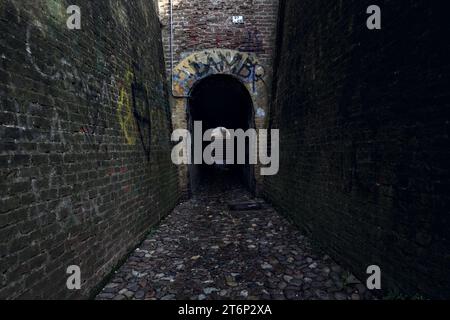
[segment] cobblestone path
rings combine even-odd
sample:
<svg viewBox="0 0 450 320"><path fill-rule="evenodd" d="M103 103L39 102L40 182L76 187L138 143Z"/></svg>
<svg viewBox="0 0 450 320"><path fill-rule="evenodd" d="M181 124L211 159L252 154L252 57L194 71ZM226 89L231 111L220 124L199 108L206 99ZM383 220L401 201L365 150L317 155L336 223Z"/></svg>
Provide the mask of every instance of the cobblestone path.
<svg viewBox="0 0 450 320"><path fill-rule="evenodd" d="M270 207L264 204L262 209L254 211L230 211L227 204L231 201L244 201L251 198L246 192L238 188L221 190L214 195L202 194L194 199L179 205L173 212L142 244L129 258L127 262L117 271L111 281L96 298L99 299L160 299L164 300L181 299L189 300L224 299L252 300L257 299L340 299L369 299L370 295L356 278L337 265L327 256L314 251L305 237L293 226Z"/></svg>

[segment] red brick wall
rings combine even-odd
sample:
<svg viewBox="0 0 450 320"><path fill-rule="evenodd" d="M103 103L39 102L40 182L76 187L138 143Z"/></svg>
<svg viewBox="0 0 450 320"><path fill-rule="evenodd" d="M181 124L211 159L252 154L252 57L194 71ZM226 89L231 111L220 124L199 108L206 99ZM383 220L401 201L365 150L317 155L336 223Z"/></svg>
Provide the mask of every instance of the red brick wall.
<svg viewBox="0 0 450 320"><path fill-rule="evenodd" d="M174 65L194 51L215 48L230 49L255 53L262 64L270 71L272 63L276 31L278 0L193 0L187 1L173 0L174 50ZM170 48L169 44L170 32L170 0L159 0L161 22L163 26L163 40L165 51L167 67L170 71ZM232 23L232 16L244 15L244 24L237 25Z"/></svg>

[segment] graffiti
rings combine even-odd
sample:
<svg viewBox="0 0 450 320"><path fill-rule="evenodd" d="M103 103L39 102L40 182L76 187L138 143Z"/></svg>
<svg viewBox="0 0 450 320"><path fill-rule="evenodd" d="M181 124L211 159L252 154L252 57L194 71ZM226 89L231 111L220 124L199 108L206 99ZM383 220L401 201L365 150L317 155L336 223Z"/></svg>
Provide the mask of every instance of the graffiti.
<svg viewBox="0 0 450 320"><path fill-rule="evenodd" d="M43 224L41 225L48 223L48 213L52 212L57 223L60 228L67 231L70 227L80 225L81 223L80 219L74 212L74 208L73 203L70 197L65 197L58 200L53 208L49 208L49 211L41 212L38 217L41 220L37 223ZM46 190L51 190L54 186L54 181L58 178L56 170L53 167L49 174L48 179L38 180L34 178L30 180L31 189L36 203L40 203L46 199L40 195L45 195Z"/></svg>
<svg viewBox="0 0 450 320"><path fill-rule="evenodd" d="M35 70L40 76L46 79L53 80L57 80L60 76L60 72L56 70L56 67L54 66L49 67L50 70L43 70L37 63L34 57L31 47L31 34L33 29L38 29L42 36L44 33L43 29L43 25L38 21L28 25L26 32L26 50L28 59Z"/></svg>
<svg viewBox="0 0 450 320"><path fill-rule="evenodd" d="M136 64L133 65L133 71L128 71L125 77L125 80L120 90L117 108L117 114L119 119L119 123L126 140L129 145L135 145L137 142L136 132L138 136L143 150L148 161L150 160L151 144L151 118L148 91L141 79L139 66Z"/></svg>
<svg viewBox="0 0 450 320"><path fill-rule="evenodd" d="M17 123L12 126L24 132L23 139L28 141L48 143L47 142L61 143L62 145L66 145L66 139L64 134L63 125L60 115L57 108L42 105L38 103L29 103L26 107L26 113L24 117L19 117ZM48 122L46 126L36 125L35 118L36 114L44 114L48 115ZM20 111L19 103L15 100L12 101L18 114ZM0 97L4 97L1 94Z"/></svg>
<svg viewBox="0 0 450 320"><path fill-rule="evenodd" d="M194 69L196 78L202 78L210 74L223 73L228 72L237 76L247 82L253 82L258 81L262 78L256 75L256 67L262 67L255 63L249 58L239 53L233 56L228 56L220 51L215 57L213 54L208 54L206 58L206 62L196 61L191 61L190 66Z"/></svg>
<svg viewBox="0 0 450 320"><path fill-rule="evenodd" d="M262 39L258 29L254 28L253 30L247 30L247 32L242 41L241 44L238 49L239 51L244 52L263 53L265 52Z"/></svg>
<svg viewBox="0 0 450 320"><path fill-rule="evenodd" d="M253 93L257 93L257 82L264 82L265 70L263 66L258 63L258 61L246 53L230 50L206 50L206 51L194 54L184 60L180 64L175 71L174 78L176 89L180 94L186 95L195 82L210 75L217 74L230 74L240 79L245 84L250 84Z"/></svg>
<svg viewBox="0 0 450 320"><path fill-rule="evenodd" d="M135 133L136 131L134 119L129 91L130 86L131 87L133 79L133 74L130 70L126 74L124 82L119 92L119 97L117 105L117 114L120 126L124 135L128 145L135 145L136 141Z"/></svg>
<svg viewBox="0 0 450 320"><path fill-rule="evenodd" d="M94 197L94 199L88 190L80 194L80 198L77 202L72 196L67 196L57 200L54 206L48 208L48 213L52 213L58 225L62 230L67 231L75 227L88 223L94 219L103 217L107 212L100 212L101 197ZM31 181L31 186L34 197L36 203L41 203L47 199L41 196L46 197L48 190L52 189L62 180L66 185L68 181L59 173L54 169L52 169L47 179L38 180L33 178ZM41 214L42 221L39 223L46 223L46 219L48 219L48 214Z"/></svg>
<svg viewBox="0 0 450 320"><path fill-rule="evenodd" d="M101 107L111 105L118 100L117 86L114 75L111 75L109 79L104 79L99 87L98 84L98 76L88 73L80 72L79 69L63 57L53 57L52 62L48 62L44 65L39 64L39 60L35 56L33 48L33 40L36 37L48 37L49 27L43 25L38 21L32 21L28 26L26 32L26 40L25 47L28 61L35 71L44 79L51 81L57 81L72 84L67 90L71 92L73 96L88 102L91 107L87 109L86 116L86 125L80 127L80 132L84 134L88 143L101 146L103 134L99 131L106 126L101 126Z"/></svg>
<svg viewBox="0 0 450 320"><path fill-rule="evenodd" d="M135 78L132 85L132 91L133 113L138 131L141 144L145 154L148 161L150 161L151 141L151 127L150 108L147 91L144 85L139 81Z"/></svg>
<svg viewBox="0 0 450 320"><path fill-rule="evenodd" d="M103 132L100 131L105 128L106 125L102 124L102 107L109 105L118 100L118 94L116 91L116 84L115 77L112 75L109 81L103 80L99 93L94 95L91 100L93 102L92 107L88 108L87 121L87 125L81 127L80 132L84 134L89 144L94 145L100 145L103 140Z"/></svg>

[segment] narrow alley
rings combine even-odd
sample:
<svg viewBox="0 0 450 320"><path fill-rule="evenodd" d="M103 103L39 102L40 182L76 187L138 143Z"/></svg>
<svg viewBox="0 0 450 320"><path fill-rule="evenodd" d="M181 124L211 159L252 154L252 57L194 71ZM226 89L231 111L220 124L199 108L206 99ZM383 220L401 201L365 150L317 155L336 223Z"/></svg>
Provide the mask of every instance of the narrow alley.
<svg viewBox="0 0 450 320"><path fill-rule="evenodd" d="M448 0L69 0L0 0L0 300L155 300L152 305L177 303L181 300L203 300L204 307L220 300L286 300L275 304L296 304L291 300L327 300L450 299L450 54Z"/></svg>
<svg viewBox="0 0 450 320"><path fill-rule="evenodd" d="M371 299L366 287L352 275L338 265L328 256L312 248L310 241L301 234L298 229L261 200L256 200L243 188L239 184L220 179L206 186L192 199L179 205L148 237L131 255L125 264L116 271L110 283L98 294L97 299L104 300L110 299L119 300L129 299L196 300L214 299L237 300L350 300ZM240 211L230 210L230 205L247 203L262 204L260 209Z"/></svg>

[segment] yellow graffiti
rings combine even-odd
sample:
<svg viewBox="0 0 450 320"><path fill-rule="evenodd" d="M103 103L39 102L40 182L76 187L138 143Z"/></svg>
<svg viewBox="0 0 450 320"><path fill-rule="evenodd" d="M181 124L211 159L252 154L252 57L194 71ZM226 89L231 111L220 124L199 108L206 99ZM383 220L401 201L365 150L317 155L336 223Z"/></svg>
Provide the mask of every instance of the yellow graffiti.
<svg viewBox="0 0 450 320"><path fill-rule="evenodd" d="M136 127L132 110L130 94L129 90L130 90L133 77L133 73L129 70L125 76L125 80L122 87L120 91L117 107L117 112L119 123L128 145L132 145L136 144Z"/></svg>

